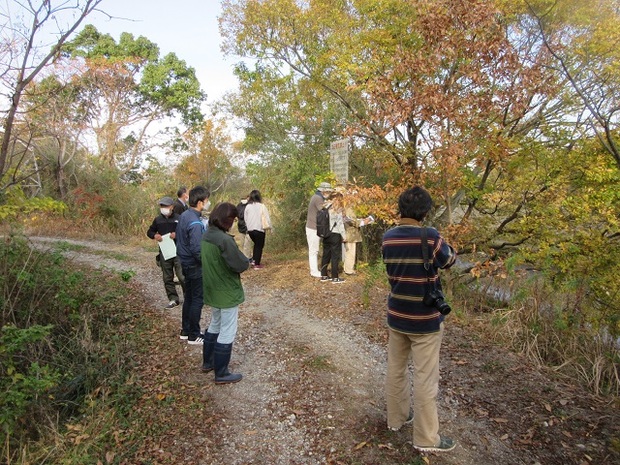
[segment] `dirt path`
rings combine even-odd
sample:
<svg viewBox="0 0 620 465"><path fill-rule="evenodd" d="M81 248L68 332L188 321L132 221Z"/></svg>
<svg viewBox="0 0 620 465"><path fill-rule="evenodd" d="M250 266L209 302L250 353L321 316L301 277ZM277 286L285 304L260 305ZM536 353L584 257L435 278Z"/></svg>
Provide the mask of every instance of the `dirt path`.
<svg viewBox="0 0 620 465"><path fill-rule="evenodd" d="M620 438L618 409L605 400L592 398L576 387L563 385L523 362L519 357L492 346L466 325L448 324L442 355L440 406L441 429L460 443L453 453L423 457L411 449L411 427L395 433L386 430L383 388L386 365L385 334L383 323L384 289L372 288L368 307L361 306L363 278L359 275L341 285L323 284L307 276L303 260L271 265L260 271L250 270L242 275L247 299L241 308L239 329L230 368L245 375L241 383L215 387L211 376L200 373L201 349L177 340L181 308L170 311L160 310L166 301L153 252L142 248L81 241L66 241L73 245L65 253L78 262L120 270L134 270L136 280L162 322L162 332L154 343L153 352L162 356L161 369L170 373L170 389L178 394L168 405L168 433L141 452L152 463L241 464L473 464L593 464L620 463L612 438ZM206 328L210 311L204 309L202 328ZM49 239L33 238L37 244L46 244Z"/></svg>

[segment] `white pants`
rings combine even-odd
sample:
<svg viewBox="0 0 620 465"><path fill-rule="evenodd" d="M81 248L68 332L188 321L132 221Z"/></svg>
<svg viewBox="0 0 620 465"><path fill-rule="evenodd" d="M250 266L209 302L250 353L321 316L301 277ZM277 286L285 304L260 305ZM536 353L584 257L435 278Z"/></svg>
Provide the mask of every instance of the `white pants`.
<svg viewBox="0 0 620 465"><path fill-rule="evenodd" d="M311 229L306 226L306 232L308 247L308 257L310 270L310 274L315 277L320 277L320 272L318 268L318 256L320 244L320 238L317 234L316 229Z"/></svg>

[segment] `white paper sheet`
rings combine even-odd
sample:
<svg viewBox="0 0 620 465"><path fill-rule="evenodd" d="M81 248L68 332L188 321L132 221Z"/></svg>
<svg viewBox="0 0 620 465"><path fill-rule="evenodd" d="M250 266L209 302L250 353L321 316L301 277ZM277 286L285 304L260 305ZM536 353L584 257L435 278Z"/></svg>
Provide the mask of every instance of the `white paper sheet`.
<svg viewBox="0 0 620 465"><path fill-rule="evenodd" d="M176 246L174 240L170 237L170 233L169 233L162 236L162 240L159 244L160 250L162 255L165 260L176 257Z"/></svg>

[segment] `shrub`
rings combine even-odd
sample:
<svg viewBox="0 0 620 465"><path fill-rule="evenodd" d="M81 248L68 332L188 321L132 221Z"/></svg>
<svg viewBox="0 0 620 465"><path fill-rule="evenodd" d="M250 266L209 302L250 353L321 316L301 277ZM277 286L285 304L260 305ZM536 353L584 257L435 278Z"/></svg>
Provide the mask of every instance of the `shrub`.
<svg viewBox="0 0 620 465"><path fill-rule="evenodd" d="M38 440L55 431L59 431L74 416L83 414L91 404L85 401L99 396L114 398L118 396L124 401L114 403L116 411L124 409L138 393L126 381L133 365L131 343L131 338L119 337L119 328L138 334L134 327L137 312L124 303L128 288L119 274L101 271L81 271L66 261L59 251L36 252L23 237L9 236L0 245L0 280L2 319L0 327L0 390L3 394L0 400L0 463L14 463L19 458L25 463L33 463L31 459L23 458ZM53 463L47 450L47 463ZM34 418L38 421L24 421Z"/></svg>

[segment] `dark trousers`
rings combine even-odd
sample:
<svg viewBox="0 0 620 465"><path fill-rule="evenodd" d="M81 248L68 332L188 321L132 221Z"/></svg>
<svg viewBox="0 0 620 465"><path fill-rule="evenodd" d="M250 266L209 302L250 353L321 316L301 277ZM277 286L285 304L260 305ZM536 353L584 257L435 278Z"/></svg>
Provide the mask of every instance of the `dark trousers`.
<svg viewBox="0 0 620 465"><path fill-rule="evenodd" d="M342 255L342 236L337 233L332 233L323 239L323 251L321 263L321 276L328 276L327 269L329 264L331 263L331 278L334 279L339 277L339 270L338 270Z"/></svg>
<svg viewBox="0 0 620 465"><path fill-rule="evenodd" d="M169 301L175 301L178 303L180 300L174 281L174 275L176 274L183 289L184 289L184 278L179 260L175 257L168 260L163 260L160 254L160 261L159 261L162 271L164 286Z"/></svg>
<svg viewBox="0 0 620 465"><path fill-rule="evenodd" d="M265 232L257 231L258 230L253 230L248 232L248 233L254 244L253 249L253 254L252 258L255 265L260 265L264 246L265 242L265 236L266 236Z"/></svg>
<svg viewBox="0 0 620 465"><path fill-rule="evenodd" d="M194 339L201 334L200 329L200 322L203 303L203 292L202 271L200 266L195 266L187 267L183 266L182 271L185 278L185 287L184 300L182 308L182 329L184 333L188 335L190 339Z"/></svg>

